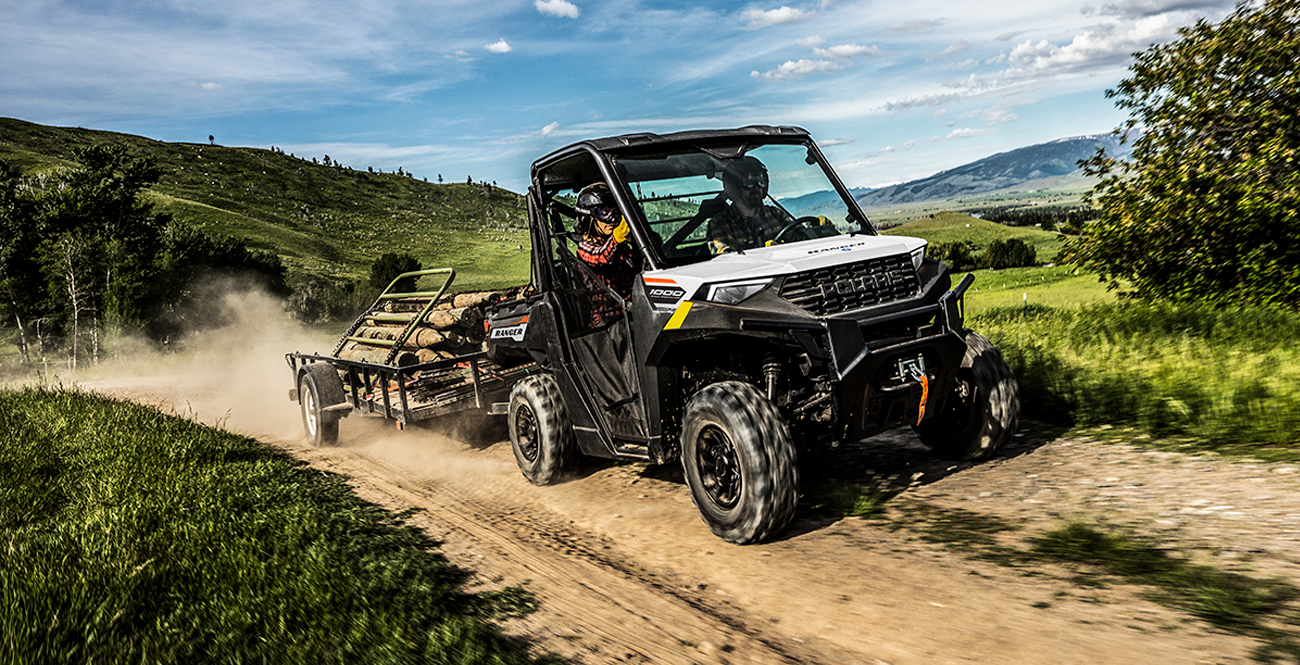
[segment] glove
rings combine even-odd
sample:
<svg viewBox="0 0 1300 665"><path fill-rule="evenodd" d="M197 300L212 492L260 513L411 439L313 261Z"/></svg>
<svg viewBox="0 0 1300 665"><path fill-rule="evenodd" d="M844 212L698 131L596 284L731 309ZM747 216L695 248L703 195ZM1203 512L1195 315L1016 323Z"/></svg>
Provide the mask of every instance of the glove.
<svg viewBox="0 0 1300 665"><path fill-rule="evenodd" d="M630 229L625 218L620 218L619 224L613 229L612 234L617 243L625 243L628 239L630 233Z"/></svg>

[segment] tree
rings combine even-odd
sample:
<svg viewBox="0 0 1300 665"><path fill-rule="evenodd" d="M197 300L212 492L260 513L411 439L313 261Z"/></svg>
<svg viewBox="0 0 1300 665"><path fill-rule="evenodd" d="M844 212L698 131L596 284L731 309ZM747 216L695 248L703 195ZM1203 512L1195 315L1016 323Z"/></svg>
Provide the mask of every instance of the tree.
<svg viewBox="0 0 1300 665"><path fill-rule="evenodd" d="M421 264L414 256L404 253L387 252L371 263L369 282L372 290L378 292L384 289L396 278L403 273L421 270ZM399 282L394 288L398 292L410 292L415 290L417 278L409 277Z"/></svg>
<svg viewBox="0 0 1300 665"><path fill-rule="evenodd" d="M65 343L74 368L86 347L96 357L103 331L144 331L158 338L170 332L166 325L183 301L194 297L187 286L201 275L236 272L256 274L274 292L285 295L284 269L277 255L249 249L237 241L209 237L156 211L141 194L163 174L152 158L132 158L122 146L97 145L72 151L78 167L27 176L0 162L0 311L17 325L19 350L28 359L29 328L36 323L36 342L43 347L45 335Z"/></svg>
<svg viewBox="0 0 1300 665"><path fill-rule="evenodd" d="M945 262L952 271L966 271L974 269L977 265L972 252L971 246L967 241L946 242L931 244L927 251L928 257Z"/></svg>
<svg viewBox="0 0 1300 665"><path fill-rule="evenodd" d="M1083 164L1087 173L1103 178L1088 196L1101 210L1101 217L1083 224L1081 236L1066 241L1062 259L1094 269L1113 287L1128 283L1137 297L1151 300L1300 307L1300 112L1300 0L1265 0L1261 6L1243 2L1218 25L1202 21L1179 30L1179 39L1138 53L1130 76L1106 94L1131 115L1115 133L1133 142L1132 161L1122 161L1100 152Z"/></svg>
<svg viewBox="0 0 1300 665"><path fill-rule="evenodd" d="M1036 250L1021 239L1015 238L1009 238L1005 240L994 240L985 251L982 260L984 266L993 269L999 269L1034 266L1036 262Z"/></svg>

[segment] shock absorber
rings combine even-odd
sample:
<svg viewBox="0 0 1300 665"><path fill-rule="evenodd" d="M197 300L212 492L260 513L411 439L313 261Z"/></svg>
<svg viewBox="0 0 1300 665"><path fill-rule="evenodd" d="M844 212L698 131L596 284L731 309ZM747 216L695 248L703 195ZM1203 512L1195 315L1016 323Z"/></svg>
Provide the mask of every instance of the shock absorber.
<svg viewBox="0 0 1300 665"><path fill-rule="evenodd" d="M782 365L779 360L778 356L774 353L769 352L765 357L762 369L767 389L767 398L775 405L777 401L777 384L781 373Z"/></svg>

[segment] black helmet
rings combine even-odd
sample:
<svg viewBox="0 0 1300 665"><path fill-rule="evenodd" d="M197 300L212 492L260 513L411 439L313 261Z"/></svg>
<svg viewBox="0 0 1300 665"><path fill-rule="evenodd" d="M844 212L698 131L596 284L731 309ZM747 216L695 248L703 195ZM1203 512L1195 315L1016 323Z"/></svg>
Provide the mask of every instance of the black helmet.
<svg viewBox="0 0 1300 665"><path fill-rule="evenodd" d="M605 183L594 183L581 190L577 199L575 210L578 214L603 219L611 219L613 214L617 213L617 205L611 192Z"/></svg>
<svg viewBox="0 0 1300 665"><path fill-rule="evenodd" d="M751 156L745 156L728 163L724 168L722 175L725 180L729 180L734 184L748 191L761 190L761 195L765 195L769 184L767 169L761 161Z"/></svg>

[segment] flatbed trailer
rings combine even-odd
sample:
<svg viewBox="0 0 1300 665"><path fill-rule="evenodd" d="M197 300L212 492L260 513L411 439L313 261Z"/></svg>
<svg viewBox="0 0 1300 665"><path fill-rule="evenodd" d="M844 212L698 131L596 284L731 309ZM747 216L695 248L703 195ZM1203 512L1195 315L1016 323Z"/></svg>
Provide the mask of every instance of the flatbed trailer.
<svg viewBox="0 0 1300 665"><path fill-rule="evenodd" d="M290 399L301 403L305 430L312 445L327 445L337 441L338 419L352 415L378 417L395 422L399 429L411 423L471 410L489 414L505 414L510 390L520 379L538 371L535 362L502 367L488 359L481 345L469 347L475 350L423 362L411 362L410 343L438 306L457 296L446 292L456 275L453 269L432 269L400 274L366 311L346 331L330 354L290 352L284 356L297 381L289 393ZM404 281L445 274L446 278L439 290L399 292L395 287ZM363 330L380 330L384 337L366 337ZM342 357L348 350L364 359ZM468 320L482 319L481 313ZM367 323L386 326L367 327Z"/></svg>

